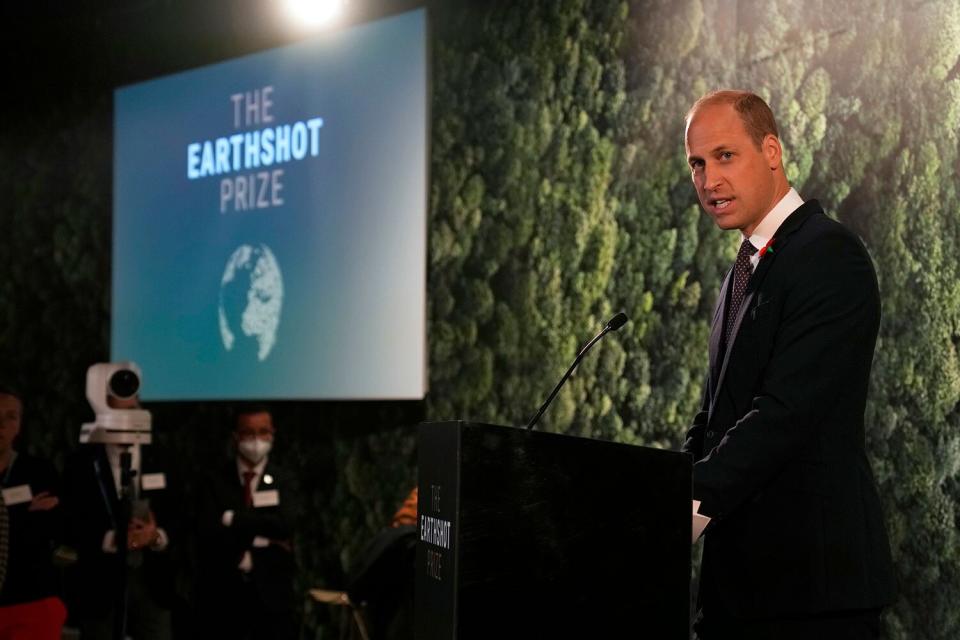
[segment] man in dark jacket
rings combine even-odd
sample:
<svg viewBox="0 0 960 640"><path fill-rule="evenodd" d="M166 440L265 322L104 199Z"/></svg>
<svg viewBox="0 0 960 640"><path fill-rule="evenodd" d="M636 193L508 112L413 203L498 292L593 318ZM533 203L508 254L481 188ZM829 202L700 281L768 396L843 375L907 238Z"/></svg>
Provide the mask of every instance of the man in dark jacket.
<svg viewBox="0 0 960 640"><path fill-rule="evenodd" d="M298 632L293 588L295 572L293 549L294 528L291 513L294 504L293 483L269 457L275 433L271 412L264 406L251 406L241 409L236 415L232 437L236 455L210 473L203 484L200 508L200 546L199 609L205 620L206 633L235 640L271 638L280 639L296 638Z"/></svg>
<svg viewBox="0 0 960 640"><path fill-rule="evenodd" d="M65 541L77 551L77 562L70 572L68 597L72 622L78 625L84 638L114 638L114 620L122 569L127 572L126 632L137 640L169 640L172 635L172 610L177 600L176 586L180 555L184 542L183 527L184 511L178 476L172 464L156 446L110 444L85 444L67 460L64 477ZM120 507L121 470L120 455L125 450L131 454L131 519L125 523L118 522ZM140 407L136 396L127 399L109 398L110 406L116 410ZM118 535L127 536L127 567L123 569L118 558Z"/></svg>
<svg viewBox="0 0 960 640"><path fill-rule="evenodd" d="M712 519L705 531L697 629L701 638L854 640L879 637L879 610L894 599L894 576L879 498L865 451L864 407L880 317L879 291L872 262L860 239L825 214L815 199L805 202L786 180L776 123L768 106L754 94L736 91L710 93L696 103L687 116L686 151L692 177L702 206L721 229L738 230L742 242L738 256L721 289L710 338L710 363L701 410L696 416L682 448L694 457L694 498L702 515Z"/></svg>

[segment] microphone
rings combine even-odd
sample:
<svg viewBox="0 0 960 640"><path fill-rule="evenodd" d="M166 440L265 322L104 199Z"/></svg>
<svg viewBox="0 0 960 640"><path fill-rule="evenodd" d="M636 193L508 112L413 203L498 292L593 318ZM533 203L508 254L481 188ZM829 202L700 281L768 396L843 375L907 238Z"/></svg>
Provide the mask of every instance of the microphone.
<svg viewBox="0 0 960 640"><path fill-rule="evenodd" d="M609 320L603 329L585 346L580 351L572 364L535 415L526 426L526 430L532 430L560 389L570 376L586 353L601 339L608 333L619 329L629 320L624 312L619 312Z"/></svg>
<svg viewBox="0 0 960 640"><path fill-rule="evenodd" d="M609 320L603 332L617 331L629 320L624 312L619 312Z"/></svg>

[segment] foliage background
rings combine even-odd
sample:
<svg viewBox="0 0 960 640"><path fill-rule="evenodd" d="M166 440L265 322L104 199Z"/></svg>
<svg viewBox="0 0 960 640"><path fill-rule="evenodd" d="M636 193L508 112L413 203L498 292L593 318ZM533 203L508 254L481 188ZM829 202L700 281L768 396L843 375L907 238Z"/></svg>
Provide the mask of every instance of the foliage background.
<svg viewBox="0 0 960 640"><path fill-rule="evenodd" d="M422 419L461 418L511 424L524 423L582 344L619 308L632 322L597 346L541 423L548 430L660 447L676 447L698 400L706 359L707 322L722 275L734 256L736 239L718 232L697 208L682 154L682 115L705 90L723 86L750 88L768 99L779 119L791 183L861 235L878 265L884 311L867 416L869 451L882 493L902 594L885 619L886 639L948 639L960 636L960 518L957 508L960 491L960 299L958 193L960 106L960 5L951 1L852 0L540 0L481 2L449 0L431 4L433 77L428 294L431 393L424 403L284 403L277 406L278 456L301 476L300 561L302 586L343 586L344 573L415 482L415 424ZM142 9L118 41L115 13L77 23L43 28L60 56L79 52L78 61L55 60L18 78L24 95L6 100L0 132L0 377L18 384L30 398L23 446L62 462L89 412L82 395L85 368L108 357L112 87L281 43L283 37L254 31L254 15L220 2L233 27L185 31L192 4L171 2L155 7L179 41L150 29L156 15ZM175 450L189 471L225 454L226 406L172 403L153 407L160 444ZM25 66L34 32L28 29L6 57L12 66ZM325 612L309 613L310 633L327 630Z"/></svg>

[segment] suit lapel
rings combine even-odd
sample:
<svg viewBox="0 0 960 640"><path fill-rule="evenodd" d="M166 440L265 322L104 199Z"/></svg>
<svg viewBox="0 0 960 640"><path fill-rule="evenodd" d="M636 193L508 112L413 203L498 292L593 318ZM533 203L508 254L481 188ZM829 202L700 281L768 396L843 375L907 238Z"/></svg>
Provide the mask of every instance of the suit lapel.
<svg viewBox="0 0 960 640"><path fill-rule="evenodd" d="M711 379L717 381L720 368L719 357L720 359L720 349L723 330L723 320L726 314L726 304L729 284L733 271L731 267L724 279L716 306L711 328L709 343L709 363Z"/></svg>
<svg viewBox="0 0 960 640"><path fill-rule="evenodd" d="M242 505L244 498L244 490L243 481L237 466L237 460L235 457L224 470L224 479L231 488L237 499L238 504ZM272 464L268 461L252 490L254 493L262 491L277 490L277 479L278 477Z"/></svg>
<svg viewBox="0 0 960 640"><path fill-rule="evenodd" d="M258 483L254 490L257 491L263 491L273 489L275 488L275 476L273 476L269 462L264 467L263 471L258 480Z"/></svg>
<svg viewBox="0 0 960 640"><path fill-rule="evenodd" d="M770 246L770 250L760 258L756 268L747 285L746 294L750 294L759 289L769 270L779 254L789 242L792 236L813 213L823 213L822 209L817 200L810 200L793 212L783 223L775 234Z"/></svg>
<svg viewBox="0 0 960 640"><path fill-rule="evenodd" d="M723 354L723 361L720 370L717 383L718 390L723 383L732 350L732 346L735 342L743 317L753 298L754 292L749 290L749 286L738 311L731 334ZM714 394L714 403L718 394ZM711 403L711 412L712 408L713 403Z"/></svg>

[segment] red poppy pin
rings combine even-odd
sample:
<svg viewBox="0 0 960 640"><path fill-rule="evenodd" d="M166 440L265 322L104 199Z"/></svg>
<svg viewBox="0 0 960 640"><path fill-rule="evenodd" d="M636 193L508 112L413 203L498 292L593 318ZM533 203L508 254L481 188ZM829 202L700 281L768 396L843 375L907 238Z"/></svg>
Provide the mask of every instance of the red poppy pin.
<svg viewBox="0 0 960 640"><path fill-rule="evenodd" d="M768 252L772 254L774 251L773 245L776 238L772 237L765 245L765 246L760 249L758 256L761 258Z"/></svg>

